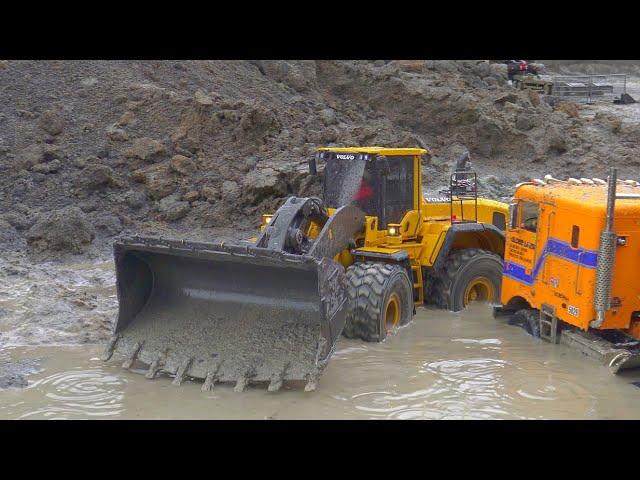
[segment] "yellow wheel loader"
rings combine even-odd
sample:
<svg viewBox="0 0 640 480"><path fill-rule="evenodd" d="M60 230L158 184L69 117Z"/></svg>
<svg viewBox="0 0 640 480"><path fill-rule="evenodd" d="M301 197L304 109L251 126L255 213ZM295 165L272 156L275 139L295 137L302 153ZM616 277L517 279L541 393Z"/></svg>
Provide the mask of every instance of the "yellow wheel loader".
<svg viewBox="0 0 640 480"><path fill-rule="evenodd" d="M103 357L106 361L116 352L125 357L124 368L144 364L149 379L161 372L171 374L178 385L185 377L203 379L203 390L209 390L216 382L232 382L240 392L250 383L267 384L270 391L279 390L285 382L306 382L305 390L313 390L332 353L338 336L381 342L389 332L413 319L415 306L427 302L458 311L472 301L498 301L508 205L477 197L477 175L467 168L467 157L462 157L451 177L449 189L432 198L422 195L421 157L428 152L420 148L361 148L321 148L309 162L310 173L317 176L319 163L324 163L322 199L290 197L273 215L264 214L260 235L247 244L230 245L136 237L119 239L114 245L119 311L114 333Z"/></svg>

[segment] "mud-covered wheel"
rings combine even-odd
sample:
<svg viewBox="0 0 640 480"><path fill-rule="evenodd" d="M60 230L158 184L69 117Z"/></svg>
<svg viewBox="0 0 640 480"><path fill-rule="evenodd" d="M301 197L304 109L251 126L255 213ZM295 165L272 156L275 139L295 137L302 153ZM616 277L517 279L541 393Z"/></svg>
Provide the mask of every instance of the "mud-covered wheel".
<svg viewBox="0 0 640 480"><path fill-rule="evenodd" d="M509 321L509 325L516 325L521 327L534 337L540 337L540 332L539 311L535 309L528 308L522 309L515 312Z"/></svg>
<svg viewBox="0 0 640 480"><path fill-rule="evenodd" d="M471 302L477 301L494 303L499 301L502 271L502 260L500 256L489 251L474 248L453 251L448 257L443 267L438 272L434 272L432 292L434 302L441 307L454 311L462 310Z"/></svg>
<svg viewBox="0 0 640 480"><path fill-rule="evenodd" d="M413 315L413 289L405 269L400 265L366 262L351 265L346 272L348 300L349 304L343 335L348 338L359 338L368 342L379 342L385 339L388 334L396 328L409 322Z"/></svg>

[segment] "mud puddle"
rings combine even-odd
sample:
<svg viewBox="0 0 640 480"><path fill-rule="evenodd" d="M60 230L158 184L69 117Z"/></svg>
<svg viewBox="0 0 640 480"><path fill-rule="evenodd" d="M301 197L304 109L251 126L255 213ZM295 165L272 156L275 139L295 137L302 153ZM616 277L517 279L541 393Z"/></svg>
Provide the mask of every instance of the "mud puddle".
<svg viewBox="0 0 640 480"><path fill-rule="evenodd" d="M613 376L603 367L562 345L551 345L532 338L520 329L493 318L487 306L478 305L459 314L420 308L414 321L381 344L368 344L341 338L336 352L314 393L286 389L272 394L261 388L250 387L243 393L235 393L230 386L218 386L210 393L200 392L201 383L187 381L177 388L167 376L148 381L143 375L123 370L118 361L103 363L99 358L102 349L100 345L6 347L0 354L0 361L31 362L39 367L27 377L28 386L0 390L0 419L84 419L88 418L201 419L372 419L555 419L640 418L640 389L632 384L640 380L640 371Z"/></svg>

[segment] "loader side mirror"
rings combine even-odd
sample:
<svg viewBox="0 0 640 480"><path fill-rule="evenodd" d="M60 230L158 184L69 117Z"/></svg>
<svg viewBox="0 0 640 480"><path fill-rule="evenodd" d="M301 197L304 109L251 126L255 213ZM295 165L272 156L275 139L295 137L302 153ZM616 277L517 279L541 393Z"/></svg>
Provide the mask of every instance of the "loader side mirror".
<svg viewBox="0 0 640 480"><path fill-rule="evenodd" d="M517 202L509 204L508 212L509 214L509 229L513 229L517 227L518 224L517 219L517 211L518 203Z"/></svg>

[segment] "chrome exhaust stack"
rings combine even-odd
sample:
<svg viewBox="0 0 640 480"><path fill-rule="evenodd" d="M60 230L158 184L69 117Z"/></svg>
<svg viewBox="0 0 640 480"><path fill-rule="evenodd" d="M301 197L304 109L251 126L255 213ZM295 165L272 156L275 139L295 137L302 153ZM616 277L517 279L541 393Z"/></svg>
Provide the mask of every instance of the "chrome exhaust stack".
<svg viewBox="0 0 640 480"><path fill-rule="evenodd" d="M589 324L593 328L598 328L604 323L606 311L610 308L611 289L617 237L613 226L616 195L617 177L617 170L611 166L608 183L607 207L605 228L601 234L598 253L594 299L594 308L596 312L596 319Z"/></svg>

